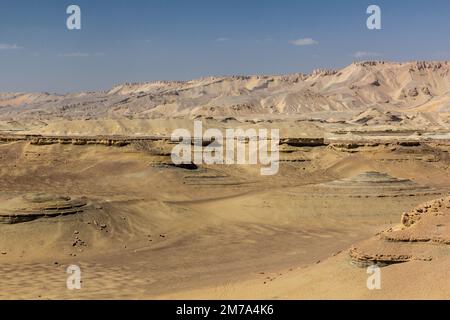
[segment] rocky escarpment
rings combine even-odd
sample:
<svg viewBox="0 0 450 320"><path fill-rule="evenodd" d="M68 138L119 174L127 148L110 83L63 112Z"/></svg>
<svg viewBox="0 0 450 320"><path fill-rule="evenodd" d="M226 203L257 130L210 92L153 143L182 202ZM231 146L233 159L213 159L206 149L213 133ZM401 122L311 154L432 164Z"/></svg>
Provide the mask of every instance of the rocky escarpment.
<svg viewBox="0 0 450 320"><path fill-rule="evenodd" d="M352 262L359 266L365 266L373 264L377 264L382 266L392 264L413 261L430 261L447 257L450 244L450 197L445 197L429 202L422 205L409 212L403 214L401 220L401 224L382 232L375 237L351 248L349 254Z"/></svg>
<svg viewBox="0 0 450 320"><path fill-rule="evenodd" d="M437 139L433 139L433 136L422 137L418 135L414 138L410 137L409 132L406 132L403 136L398 134L389 135L389 132L382 132L379 137L375 135L359 135L355 136L350 139L348 134L337 134L332 137L325 138L321 137L298 137L292 138L288 137L280 139L280 145L285 145L295 147L316 147L329 146L337 150L347 151L357 149L361 147L374 147L382 145L388 146L390 145L394 146L415 147L432 143L449 144L449 140ZM171 142L171 136L156 135L152 136L141 136L106 135L86 136L78 135L74 136L68 135L61 135L55 136L49 135L0 133L0 143L8 143L20 141L27 141L33 145L71 144L74 145L100 145L121 147L133 144L151 142ZM203 139L202 142L205 146L211 143L212 139ZM248 141L248 137L236 137L236 139L244 138Z"/></svg>
<svg viewBox="0 0 450 320"><path fill-rule="evenodd" d="M374 171L369 171L367 172L363 172L355 176L333 181L320 185L321 189L326 189L328 195L346 195L352 197L388 197L411 196L436 194L438 195L443 192L434 188L418 184L408 179L404 179L393 177L388 174Z"/></svg>
<svg viewBox="0 0 450 320"><path fill-rule="evenodd" d="M51 218L61 216L71 215L83 212L83 211L87 204L86 199L73 199L68 196L61 196L42 193L30 193L20 196L7 196L3 195L1 198L0 213L0 224L14 224L27 222L42 218Z"/></svg>
<svg viewBox="0 0 450 320"><path fill-rule="evenodd" d="M123 136L53 136L31 135L11 134L1 135L0 133L0 143L8 143L20 141L27 141L33 145L46 145L61 144L84 145L99 145L121 147L136 143L150 141L161 141L170 140L170 137L146 136L139 137L127 136L129 137Z"/></svg>

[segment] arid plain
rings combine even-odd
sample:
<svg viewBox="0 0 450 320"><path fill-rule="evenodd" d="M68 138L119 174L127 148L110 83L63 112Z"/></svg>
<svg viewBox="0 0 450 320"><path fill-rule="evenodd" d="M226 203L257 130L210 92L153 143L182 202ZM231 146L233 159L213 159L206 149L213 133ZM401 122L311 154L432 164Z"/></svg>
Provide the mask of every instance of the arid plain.
<svg viewBox="0 0 450 320"><path fill-rule="evenodd" d="M86 92L63 95L44 93L0 93L0 298L5 299L241 299L450 299L450 293L450 62L358 62L340 70L319 70L307 75L215 77L189 81L124 84L104 92ZM280 169L275 176L261 176L259 165L208 165L176 166L171 159L171 133L178 128L192 130L194 120L202 121L204 128L280 129ZM381 267L382 285L380 290L368 290L366 266L376 264ZM82 290L68 290L66 267L77 264L81 269Z"/></svg>

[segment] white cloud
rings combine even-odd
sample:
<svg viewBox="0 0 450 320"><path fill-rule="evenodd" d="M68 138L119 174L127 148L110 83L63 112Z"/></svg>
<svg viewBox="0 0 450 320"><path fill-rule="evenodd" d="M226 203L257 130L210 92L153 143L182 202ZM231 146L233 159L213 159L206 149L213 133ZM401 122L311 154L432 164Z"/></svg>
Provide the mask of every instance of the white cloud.
<svg viewBox="0 0 450 320"><path fill-rule="evenodd" d="M223 42L228 41L231 39L224 37L220 37L215 40L218 42Z"/></svg>
<svg viewBox="0 0 450 320"><path fill-rule="evenodd" d="M0 43L0 50L11 50L24 49L16 44L10 44Z"/></svg>
<svg viewBox="0 0 450 320"><path fill-rule="evenodd" d="M300 38L302 39L293 40L289 42L291 44L297 46L305 46L318 45L319 43L319 42L311 38Z"/></svg>
<svg viewBox="0 0 450 320"><path fill-rule="evenodd" d="M362 51L358 51L354 53L351 55L355 58L363 58L376 57L380 57L381 55L380 53L374 52Z"/></svg>

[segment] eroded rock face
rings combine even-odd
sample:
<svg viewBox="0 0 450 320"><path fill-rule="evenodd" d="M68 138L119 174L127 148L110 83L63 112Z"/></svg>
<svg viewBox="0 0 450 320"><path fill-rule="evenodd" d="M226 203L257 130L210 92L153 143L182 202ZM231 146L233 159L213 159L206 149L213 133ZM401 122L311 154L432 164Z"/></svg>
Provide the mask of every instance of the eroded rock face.
<svg viewBox="0 0 450 320"><path fill-rule="evenodd" d="M83 199L73 199L68 196L61 196L42 193L30 193L17 197L3 198L0 207L0 224L13 224L27 222L41 218L48 218L76 214L82 212L84 207L87 205L87 201Z"/></svg>
<svg viewBox="0 0 450 320"><path fill-rule="evenodd" d="M398 263L402 263L414 260L425 261L431 261L434 259L439 259L448 254L450 242L450 196L425 203L411 211L402 215L401 221L400 225L382 232L375 237L351 248L349 252L350 257L353 264L364 267L368 265L375 264L382 266Z"/></svg>
<svg viewBox="0 0 450 320"><path fill-rule="evenodd" d="M401 221L402 225L402 229L395 232L391 231L386 232L382 235L385 240L401 242L429 242L441 244L450 244L450 197L435 200L424 204L407 213L403 213Z"/></svg>
<svg viewBox="0 0 450 320"><path fill-rule="evenodd" d="M403 213L401 222L404 227L409 227L415 224L421 220L422 216L429 214L436 215L441 215L441 209L449 207L449 202L443 198L426 203L416 208L410 212Z"/></svg>
<svg viewBox="0 0 450 320"><path fill-rule="evenodd" d="M391 176L387 174L374 171L367 171L369 172L364 172L353 177L334 181L330 183L330 185L343 186L369 186L373 187L375 185L390 185L394 184L401 185L415 185L411 180L405 179L401 179Z"/></svg>
<svg viewBox="0 0 450 320"><path fill-rule="evenodd" d="M374 171L370 171L368 172L364 172L355 176L338 180L323 184L322 187L329 189L329 194L348 194L354 196L368 196L385 197L408 196L431 194L439 194L438 190L425 186L420 185L410 180L393 177L386 173L382 173Z"/></svg>

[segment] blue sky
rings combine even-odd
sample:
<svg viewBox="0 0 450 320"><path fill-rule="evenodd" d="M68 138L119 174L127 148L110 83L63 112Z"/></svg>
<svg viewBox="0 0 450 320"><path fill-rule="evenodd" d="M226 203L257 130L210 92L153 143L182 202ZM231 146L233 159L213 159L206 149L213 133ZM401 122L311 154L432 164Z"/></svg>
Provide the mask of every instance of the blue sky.
<svg viewBox="0 0 450 320"><path fill-rule="evenodd" d="M38 91L61 92L106 89L117 83L142 81L188 79L212 75L251 74L274 74L312 71L317 68L339 68L359 59L367 60L376 59L401 61L410 60L450 60L450 0L397 0L393 1L337 0L302 1L298 0L74 0L0 0L0 91ZM82 12L82 30L70 31L66 29L66 8L71 4L80 5ZM371 4L380 5L382 12L382 30L368 30L366 26L366 9Z"/></svg>

